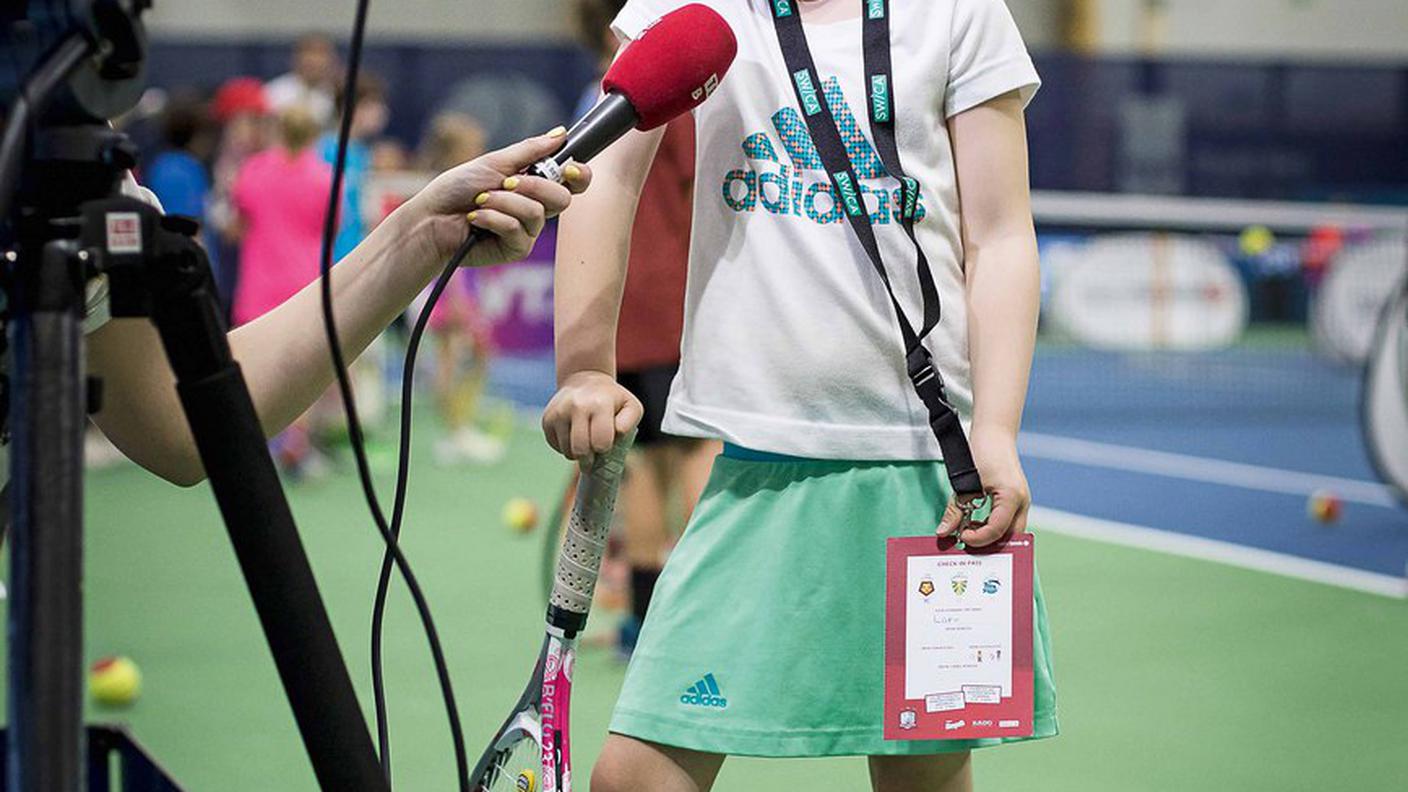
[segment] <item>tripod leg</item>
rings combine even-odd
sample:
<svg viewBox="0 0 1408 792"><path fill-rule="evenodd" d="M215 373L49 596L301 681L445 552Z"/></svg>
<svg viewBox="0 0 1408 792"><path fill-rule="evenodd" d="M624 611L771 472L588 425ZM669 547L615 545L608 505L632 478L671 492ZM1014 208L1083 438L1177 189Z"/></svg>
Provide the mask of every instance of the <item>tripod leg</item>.
<svg viewBox="0 0 1408 792"><path fill-rule="evenodd" d="M76 246L70 242L50 242L36 261L22 261L17 269L16 318L12 325L11 372L14 394L9 424L12 428L10 489L13 511L9 616L9 777L9 792L79 792L84 786L82 575L82 439L86 419L81 322L83 280L76 275Z"/></svg>
<svg viewBox="0 0 1408 792"><path fill-rule="evenodd" d="M152 315L177 378L177 388L203 464L218 503L320 786L324 789L385 792L389 787L381 770L349 676L240 369L232 357L204 262L197 267L163 275Z"/></svg>

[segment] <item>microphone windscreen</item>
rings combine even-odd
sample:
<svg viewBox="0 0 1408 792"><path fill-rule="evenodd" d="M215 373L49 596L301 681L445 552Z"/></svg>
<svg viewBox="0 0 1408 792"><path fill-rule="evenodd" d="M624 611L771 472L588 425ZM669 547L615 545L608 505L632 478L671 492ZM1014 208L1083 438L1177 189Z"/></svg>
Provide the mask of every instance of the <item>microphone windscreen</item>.
<svg viewBox="0 0 1408 792"><path fill-rule="evenodd" d="M666 14L624 48L603 79L603 91L623 94L640 116L637 128L643 131L653 129L698 106L712 93L731 65L737 53L737 40L727 22L714 10L702 4L693 3Z"/></svg>

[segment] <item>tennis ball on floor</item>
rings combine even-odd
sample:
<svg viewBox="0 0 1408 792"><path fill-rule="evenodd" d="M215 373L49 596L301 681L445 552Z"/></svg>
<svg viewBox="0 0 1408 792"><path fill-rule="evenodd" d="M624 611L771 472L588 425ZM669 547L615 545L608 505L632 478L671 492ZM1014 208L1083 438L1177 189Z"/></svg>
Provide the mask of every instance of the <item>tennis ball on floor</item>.
<svg viewBox="0 0 1408 792"><path fill-rule="evenodd" d="M92 696L99 704L110 707L121 707L131 705L141 694L141 674L139 668L130 658L123 656L109 656L101 659L94 663L90 670L89 685Z"/></svg>
<svg viewBox="0 0 1408 792"><path fill-rule="evenodd" d="M528 499L519 497L511 499L503 506L502 518L505 524L510 528L519 533L527 533L535 527L538 521L538 510L535 504Z"/></svg>
<svg viewBox="0 0 1408 792"><path fill-rule="evenodd" d="M1326 490L1317 490L1310 496L1307 506L1308 515L1319 523L1330 524L1339 520L1343 508L1341 499L1333 492Z"/></svg>

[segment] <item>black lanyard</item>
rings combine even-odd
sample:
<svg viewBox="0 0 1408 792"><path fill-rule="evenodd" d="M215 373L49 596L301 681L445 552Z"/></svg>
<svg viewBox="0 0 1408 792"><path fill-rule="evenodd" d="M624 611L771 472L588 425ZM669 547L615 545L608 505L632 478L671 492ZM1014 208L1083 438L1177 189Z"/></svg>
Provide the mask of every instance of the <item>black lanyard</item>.
<svg viewBox="0 0 1408 792"><path fill-rule="evenodd" d="M940 301L929 264L916 238L914 227L920 189L917 181L907 176L902 168L895 131L894 86L891 71L890 0L862 0L864 20L863 44L870 127L876 150L886 170L902 184L900 222L916 251L916 265L923 303L923 324L917 333L897 297L884 264L869 212L859 191L860 184L823 91L821 79L811 55L796 0L767 0L772 9L776 32L798 102L814 144L831 181L834 195L887 291L897 319L906 354L907 372L916 392L927 409L930 427L940 444L951 486L960 495L980 494L984 490L957 414L947 399L943 380L923 342L940 320Z"/></svg>

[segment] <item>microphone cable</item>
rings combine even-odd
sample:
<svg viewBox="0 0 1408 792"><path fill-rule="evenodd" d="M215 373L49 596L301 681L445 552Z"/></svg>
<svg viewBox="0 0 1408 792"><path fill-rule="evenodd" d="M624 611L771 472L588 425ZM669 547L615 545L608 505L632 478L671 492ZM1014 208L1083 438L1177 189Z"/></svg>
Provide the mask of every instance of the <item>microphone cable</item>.
<svg viewBox="0 0 1408 792"><path fill-rule="evenodd" d="M390 787L391 783L391 754L381 650L381 630L392 563L400 571L416 607L431 653L450 728L455 757L459 790L469 792L469 761L465 750L462 726L443 649L430 609L421 587L398 543L408 479L413 376L416 353L431 311L454 274L480 236L471 232L439 276L410 338L403 381L397 478L392 522L388 524L373 483L351 382L336 327L331 281L333 243L336 235L351 125L355 110L355 96L370 0L357 0L356 15L348 52L348 64L344 84L344 97L327 211L324 222L320 262L320 291L323 323L348 426L348 433L361 485L374 522L386 546L374 609L372 647L372 669L380 761Z"/></svg>
<svg viewBox="0 0 1408 792"><path fill-rule="evenodd" d="M403 522L406 496L408 491L414 382L417 354L432 310L478 238L472 234L454 256L449 260L433 285L425 305L419 314L409 338L403 369L399 427L398 463L390 535L398 542ZM388 544L382 560L372 613L371 666L379 748L389 775L390 762L389 715L386 702L382 652L385 612L393 562L392 545ZM457 758L463 751L463 739L456 725L451 727L456 733ZM462 774L467 780L467 764L462 764Z"/></svg>

